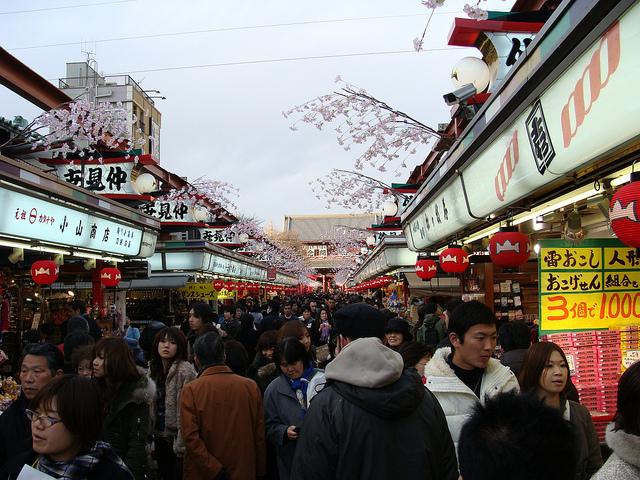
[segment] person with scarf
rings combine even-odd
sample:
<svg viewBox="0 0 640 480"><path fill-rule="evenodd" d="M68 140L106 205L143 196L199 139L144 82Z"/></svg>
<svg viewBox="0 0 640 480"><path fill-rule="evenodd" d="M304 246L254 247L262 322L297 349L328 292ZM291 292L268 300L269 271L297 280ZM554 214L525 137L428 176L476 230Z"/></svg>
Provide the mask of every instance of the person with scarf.
<svg viewBox="0 0 640 480"><path fill-rule="evenodd" d="M279 342L274 353L274 361L282 374L267 387L264 400L265 416L265 423L267 440L275 446L280 480L289 480L292 463L296 447L296 443L305 414L312 399L324 387L324 373L312 366L310 355L304 344L295 337L287 337Z"/></svg>
<svg viewBox="0 0 640 480"><path fill-rule="evenodd" d="M133 480L133 474L107 442L99 441L102 428L102 407L101 396L98 386L89 378L71 374L58 377L49 383L37 394L32 403L33 411L28 408L26 412L31 424L33 450L17 458L0 474L0 478L16 479L22 470L29 467L57 479L74 480Z"/></svg>

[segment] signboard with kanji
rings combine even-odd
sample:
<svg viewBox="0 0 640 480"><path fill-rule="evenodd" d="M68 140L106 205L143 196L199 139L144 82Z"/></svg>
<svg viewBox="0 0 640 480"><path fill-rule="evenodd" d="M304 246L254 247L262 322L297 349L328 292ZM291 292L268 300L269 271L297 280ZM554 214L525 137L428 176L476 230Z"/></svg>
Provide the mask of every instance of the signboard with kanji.
<svg viewBox="0 0 640 480"><path fill-rule="evenodd" d="M539 259L539 291L540 325L541 334L562 331L589 330L605 329L640 324L640 258L635 250L626 247L616 239L592 239L584 241L574 248L567 242L559 240L541 240Z"/></svg>
<svg viewBox="0 0 640 480"><path fill-rule="evenodd" d="M131 175L134 164L130 161L129 163L109 164L88 164L84 165L72 164L57 165L57 173L59 178L74 185L102 194L139 194L132 186Z"/></svg>
<svg viewBox="0 0 640 480"><path fill-rule="evenodd" d="M148 202L138 207L140 211L161 221L162 222L174 222L197 223L197 221L193 215L193 206L186 202L181 200L170 200L160 201Z"/></svg>
<svg viewBox="0 0 640 480"><path fill-rule="evenodd" d="M4 235L56 243L61 245L91 249L102 252L133 256L140 256L143 237L143 230L132 225L95 215L87 209L73 208L56 199L43 196L37 197L0 187L0 203L4 214L0 219L0 232ZM147 238L146 241L155 245L154 239Z"/></svg>

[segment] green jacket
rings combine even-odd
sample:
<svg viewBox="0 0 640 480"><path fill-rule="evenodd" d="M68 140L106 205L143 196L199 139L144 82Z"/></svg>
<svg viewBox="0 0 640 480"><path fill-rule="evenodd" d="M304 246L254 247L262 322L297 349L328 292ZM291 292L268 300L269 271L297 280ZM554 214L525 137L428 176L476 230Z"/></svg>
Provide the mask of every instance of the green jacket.
<svg viewBox="0 0 640 480"><path fill-rule="evenodd" d="M150 470L146 448L148 439L152 432L152 421L153 417L152 408L156 393L155 383L144 373L140 380L123 385L116 394L111 404L103 425L103 440L108 442L134 474L136 480L147 479Z"/></svg>

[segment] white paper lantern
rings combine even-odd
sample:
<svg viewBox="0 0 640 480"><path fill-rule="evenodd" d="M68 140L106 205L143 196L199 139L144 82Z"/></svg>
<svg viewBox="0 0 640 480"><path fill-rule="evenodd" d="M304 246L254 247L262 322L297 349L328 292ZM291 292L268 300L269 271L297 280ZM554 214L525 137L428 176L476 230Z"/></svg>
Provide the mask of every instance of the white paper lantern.
<svg viewBox="0 0 640 480"><path fill-rule="evenodd" d="M360 251L361 255L362 253L363 255L368 253L368 248L366 247L361 247Z"/></svg>
<svg viewBox="0 0 640 480"><path fill-rule="evenodd" d="M134 185L135 190L137 190L138 194L146 194L158 190L158 185L157 181L155 177L149 173L141 173L136 179Z"/></svg>
<svg viewBox="0 0 640 480"><path fill-rule="evenodd" d="M210 212L206 208L198 206L194 206L192 209L192 213L193 217L196 222L207 222L210 218Z"/></svg>
<svg viewBox="0 0 640 480"><path fill-rule="evenodd" d="M239 238L240 243L245 244L247 243L249 239L249 235L246 233L241 233L238 238Z"/></svg>
<svg viewBox="0 0 640 480"><path fill-rule="evenodd" d="M383 214L386 216L392 217L396 215L398 211L398 206L395 200L388 200L384 202L383 207Z"/></svg>
<svg viewBox="0 0 640 480"><path fill-rule="evenodd" d="M491 75L488 66L482 59L474 57L464 57L454 65L451 75L452 82L455 88L460 88L465 85L469 84L473 84L478 94L485 91L489 85Z"/></svg>

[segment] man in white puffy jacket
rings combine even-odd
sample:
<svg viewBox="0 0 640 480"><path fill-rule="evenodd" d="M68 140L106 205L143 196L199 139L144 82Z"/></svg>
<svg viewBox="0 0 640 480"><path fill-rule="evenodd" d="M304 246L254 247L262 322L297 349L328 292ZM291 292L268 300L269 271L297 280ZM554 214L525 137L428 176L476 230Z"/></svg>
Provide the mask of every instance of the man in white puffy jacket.
<svg viewBox="0 0 640 480"><path fill-rule="evenodd" d="M490 398L502 392L519 391L519 384L513 372L492 357L496 344L496 316L483 302L471 301L458 306L450 315L448 335L453 348L439 348L425 368L426 386L436 397L445 413L448 425L456 450L462 426L468 418L477 402L484 404L485 399Z"/></svg>

